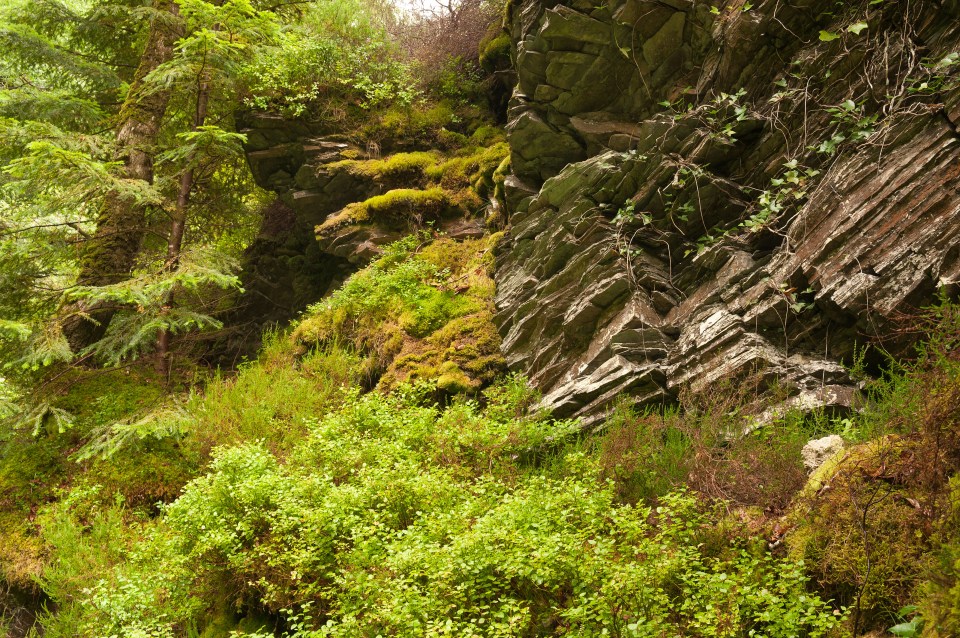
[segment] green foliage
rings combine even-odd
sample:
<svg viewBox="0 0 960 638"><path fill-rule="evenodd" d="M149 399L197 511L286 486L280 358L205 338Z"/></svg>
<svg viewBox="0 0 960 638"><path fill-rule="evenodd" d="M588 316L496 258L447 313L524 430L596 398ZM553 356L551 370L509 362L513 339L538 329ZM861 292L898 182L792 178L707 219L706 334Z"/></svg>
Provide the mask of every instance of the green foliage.
<svg viewBox="0 0 960 638"><path fill-rule="evenodd" d="M951 479L949 508L946 513L947 523L943 528L941 543L936 552L935 561L925 574L925 581L919 589L919 610L928 635L945 638L960 631L960 532L960 476L955 476ZM910 620L915 625L920 623Z"/></svg>
<svg viewBox="0 0 960 638"><path fill-rule="evenodd" d="M614 481L620 497L626 501L654 503L662 494L688 486L706 497L744 508L763 508L769 513L784 512L807 479L800 460L800 450L812 438L819 434L818 425L804 420L801 415L785 412L760 426L748 415L757 395L759 378L741 379L736 385L719 383L702 395L683 394L679 407L664 407L638 410L626 402L617 405L606 421L599 436L589 442L589 448L597 457L604 477Z"/></svg>
<svg viewBox="0 0 960 638"><path fill-rule="evenodd" d="M800 166L795 159L784 163L784 172L778 177L770 179L772 188L759 193L757 210L746 220L740 224L741 228L751 232L758 232L776 221L788 206L795 205L806 198L809 182L818 175L820 171Z"/></svg>
<svg viewBox="0 0 960 638"><path fill-rule="evenodd" d="M396 59L384 28L372 6L356 0L340 0L334 3L310 3L296 22L283 31L272 46L261 49L246 70L249 86L245 100L247 105L261 110L276 109L285 115L298 116L308 114L336 120L345 107L355 103L366 109L389 104L410 105L417 96L414 80L407 66Z"/></svg>
<svg viewBox="0 0 960 638"><path fill-rule="evenodd" d="M202 298L217 288L237 288L232 259L212 258L214 251L198 244L193 265L183 277L160 258L167 245L162 239L174 211L181 178L188 170L194 182L189 237L240 252L233 242L245 212L260 203L242 157L243 136L229 130L233 106L251 55L277 35L277 16L244 0L211 3L200 0L179 1L176 17L163 6L136 9L112 0L81 3L42 0L43 10L32 11L18 3L0 11L0 35L12 45L0 55L0 138L0 206L4 219L0 226L0 312L23 329L0 333L0 347L6 363L17 362L25 379L40 368L88 354L100 362L115 363L149 351L157 334L220 327ZM116 133L128 115L133 99L154 100L165 123L155 140L143 143L144 161L154 166L153 179L131 179L124 142ZM152 24L180 33L172 58L151 71L132 97L123 94L130 89L131 73L140 66L145 32ZM80 352L72 352L60 328L93 307L120 307L103 340ZM114 271L89 274L76 286L81 261L113 265L110 254L122 241L113 238L131 233L146 233L135 263L120 263ZM140 228L111 227L110 209L143 210L142 219L131 217ZM219 125L191 126L201 93ZM217 222L226 209L230 229ZM191 304L186 295L170 297L172 291L191 293ZM136 266L137 277L121 281ZM241 165L246 177L236 175Z"/></svg>
<svg viewBox="0 0 960 638"><path fill-rule="evenodd" d="M104 286L75 286L64 295L68 301L84 301L91 304L105 303L131 309L113 320L105 337L87 348L80 355L93 355L111 365L116 365L153 348L160 332L175 333L219 328L223 323L208 315L182 306L168 307L167 301L173 293L197 293L211 288L240 289L240 281L232 272L239 268L234 260L213 250L199 248L182 254L177 270L154 268L116 284Z"/></svg>
<svg viewBox="0 0 960 638"><path fill-rule="evenodd" d="M802 567L774 559L741 540L712 543L717 513L683 492L665 496L656 509L619 504L612 485L599 480L597 467L582 451L559 452L548 477L531 466L546 448L569 436L576 424L536 416L515 418L527 394L504 387L486 395L492 406L484 411L475 402L458 402L443 410L422 403L422 392L410 387L391 396L349 394L343 408L309 424L310 430L285 465L258 443L218 450L206 474L191 483L178 501L166 509L162 524L82 599L85 626L109 627L119 635L136 635L148 617L153 631L198 621L199 602L234 583L226 593L230 603L261 605L291 619L297 636L361 636L371 632L402 635L526 635L532 631L586 635L658 636L669 633L697 636L746 636L750 632L773 636L823 636L840 621L819 598L806 592ZM159 583L145 575L160 574Z"/></svg>
<svg viewBox="0 0 960 638"><path fill-rule="evenodd" d="M259 360L245 365L231 378L214 377L204 393L190 398L183 407L190 417L179 426L189 434L185 445L196 446L205 456L217 445L238 444L244 441L261 441L276 453L282 454L304 435L308 420L337 406L341 398L340 389L358 383L360 363L357 357L334 343L322 348L314 348L302 356L295 358L285 337L269 336Z"/></svg>
<svg viewBox="0 0 960 638"><path fill-rule="evenodd" d="M396 149L431 148L443 147L449 129L455 129L462 118L450 103L441 102L412 105L403 104L395 105L372 114L368 121L364 123L357 135L362 141L376 143L384 152ZM458 146L462 143L458 140L453 146Z"/></svg>
<svg viewBox="0 0 960 638"><path fill-rule="evenodd" d="M146 80L153 90L175 89L187 96L200 90L200 83L206 81L217 94L228 96L237 91L245 65L255 53L255 46L269 43L275 37L279 26L275 14L269 11L258 10L250 0L227 0L215 3L204 0L178 0L179 14L184 23L185 35L177 41L173 58L152 71Z"/></svg>

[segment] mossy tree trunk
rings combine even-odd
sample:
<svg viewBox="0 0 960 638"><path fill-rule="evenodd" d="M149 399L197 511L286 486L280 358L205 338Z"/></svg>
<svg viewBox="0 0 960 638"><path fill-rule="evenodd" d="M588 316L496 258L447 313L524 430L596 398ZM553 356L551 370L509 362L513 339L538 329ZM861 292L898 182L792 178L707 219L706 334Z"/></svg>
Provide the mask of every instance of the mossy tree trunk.
<svg viewBox="0 0 960 638"><path fill-rule="evenodd" d="M175 39L174 19L178 13L178 6L171 0L159 0L155 6L159 14L153 19L134 79L120 112L116 137L119 159L123 163L127 178L153 182L153 152L170 96L169 90L147 90L145 79L151 72L172 58ZM146 224L147 206L126 199L111 191L106 196L98 217L96 231L83 249L77 283L86 286L101 286L114 284L128 278L139 254ZM62 312L64 333L75 353L102 338L116 309L99 304L89 306L79 303L66 306Z"/></svg>

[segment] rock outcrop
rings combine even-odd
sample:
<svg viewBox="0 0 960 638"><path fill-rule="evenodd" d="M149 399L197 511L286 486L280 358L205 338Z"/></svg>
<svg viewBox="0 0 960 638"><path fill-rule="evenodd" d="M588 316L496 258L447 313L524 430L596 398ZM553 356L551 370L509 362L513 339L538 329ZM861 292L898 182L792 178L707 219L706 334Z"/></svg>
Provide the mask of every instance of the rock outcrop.
<svg viewBox="0 0 960 638"><path fill-rule="evenodd" d="M858 342L880 338L892 351L905 345L890 336L898 315L931 301L939 289L954 293L960 278L960 9L956 3L886 3L843 8L819 1L734 3L720 10L691 0L618 0L605 4L522 0L510 8L518 78L508 123L514 173L505 183L511 226L509 237L498 249L496 316L509 366L527 373L556 415L598 420L614 397L625 392L642 402L670 400L684 388L705 389L720 380L756 373L790 391L792 406L849 406L856 388L843 365Z"/></svg>
<svg viewBox="0 0 960 638"><path fill-rule="evenodd" d="M379 254L382 247L428 225L455 238L476 238L485 234L483 220L469 214L481 207L493 186L493 174L507 152L502 139L485 150L472 138L463 137L475 152L451 158L436 150L399 153L380 159L378 147L362 148L316 123L258 113L247 113L242 131L247 135L247 157L253 177L259 186L274 191L278 197L265 211L260 233L247 251L242 274L244 293L229 324L241 325L253 318L254 325L240 337L255 346L262 324L286 322L311 303L318 300ZM235 344L222 348L229 352L249 352L251 347Z"/></svg>

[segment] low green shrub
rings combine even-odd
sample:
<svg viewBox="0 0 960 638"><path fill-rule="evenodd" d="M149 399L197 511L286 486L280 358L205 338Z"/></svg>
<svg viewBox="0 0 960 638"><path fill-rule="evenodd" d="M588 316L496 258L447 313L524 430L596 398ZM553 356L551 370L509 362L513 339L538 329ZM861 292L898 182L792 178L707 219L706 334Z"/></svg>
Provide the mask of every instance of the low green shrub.
<svg viewBox="0 0 960 638"><path fill-rule="evenodd" d="M289 636L524 636L528 635L633 636L826 636L841 621L830 606L808 591L802 565L776 559L752 542L744 529L716 527L723 514L684 492L665 494L656 508L619 504L613 484L600 480L600 467L577 449L555 453L553 477L538 471L538 450L552 449L576 432L576 423L535 416L515 418L529 394L507 387L488 393L489 410L467 400L442 409L424 402L424 390L409 386L390 395L350 393L341 409L309 424L309 432L285 464L256 442L217 450L206 474L192 482L130 559L95 584L82 602L87 627L93 618L118 636L169 635L178 626L203 625L202 602L218 596L236 609L265 608L297 628ZM158 583L147 574L163 574Z"/></svg>

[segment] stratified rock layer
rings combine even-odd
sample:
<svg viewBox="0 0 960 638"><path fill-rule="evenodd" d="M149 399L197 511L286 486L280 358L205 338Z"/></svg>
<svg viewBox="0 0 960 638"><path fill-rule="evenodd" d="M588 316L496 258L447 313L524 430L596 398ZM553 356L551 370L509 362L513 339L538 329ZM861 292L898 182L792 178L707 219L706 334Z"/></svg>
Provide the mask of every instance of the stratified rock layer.
<svg viewBox="0 0 960 638"><path fill-rule="evenodd" d="M511 7L518 78L508 122L514 172L505 185L511 216L509 238L498 248L497 319L508 364L528 374L556 415L598 420L616 395L627 392L639 401L669 400L684 388L705 389L718 381L756 372L792 392L791 406L849 405L855 389L841 362L863 338L882 338L892 350L903 345L889 336L897 314L931 301L940 287L953 290L960 279L960 60L960 14L955 3L886 3L834 13L834 3L765 1L712 13L708 5L680 0L594 3L526 0Z"/></svg>

